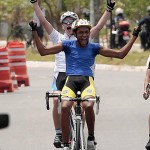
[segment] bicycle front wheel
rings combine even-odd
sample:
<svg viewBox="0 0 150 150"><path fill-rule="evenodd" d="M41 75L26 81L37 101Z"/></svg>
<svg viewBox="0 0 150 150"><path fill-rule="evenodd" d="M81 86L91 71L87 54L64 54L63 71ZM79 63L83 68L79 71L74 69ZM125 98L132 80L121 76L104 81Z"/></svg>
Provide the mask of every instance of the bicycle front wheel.
<svg viewBox="0 0 150 150"><path fill-rule="evenodd" d="M80 121L81 120L77 119L76 124L76 150L80 150Z"/></svg>

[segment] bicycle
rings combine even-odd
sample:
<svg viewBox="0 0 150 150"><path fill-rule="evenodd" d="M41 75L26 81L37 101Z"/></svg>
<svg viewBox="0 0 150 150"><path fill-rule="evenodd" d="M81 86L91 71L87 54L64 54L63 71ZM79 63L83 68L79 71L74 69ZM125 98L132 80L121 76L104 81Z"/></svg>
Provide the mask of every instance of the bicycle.
<svg viewBox="0 0 150 150"><path fill-rule="evenodd" d="M81 98L81 94L78 90L77 95L77 97L72 99L68 97L69 98L63 98L62 99L61 94L55 94L47 92L46 93L46 107L48 111L50 109L49 104L49 98L56 97L58 98L59 103L61 103L61 100L67 100L75 102L75 106L73 107L72 108L70 114L70 138L71 144L70 149L73 150L86 150L86 145L84 133L83 117L82 112L82 108L81 103L85 101L96 101L97 106L96 107L96 114L100 113L99 112L99 108L100 98L99 96L96 96L96 98L92 98L84 99ZM59 114L61 110L60 105L59 104L58 108Z"/></svg>

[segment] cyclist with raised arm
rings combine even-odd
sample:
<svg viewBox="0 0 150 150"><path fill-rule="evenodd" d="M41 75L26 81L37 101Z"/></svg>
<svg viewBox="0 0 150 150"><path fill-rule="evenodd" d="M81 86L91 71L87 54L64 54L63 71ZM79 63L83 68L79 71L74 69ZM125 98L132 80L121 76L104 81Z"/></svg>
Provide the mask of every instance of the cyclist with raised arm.
<svg viewBox="0 0 150 150"><path fill-rule="evenodd" d="M71 27L72 23L76 20L79 19L77 14L73 12L68 11L61 15L60 22L64 31L64 34L59 33L58 31L54 29L52 25L48 22L44 16L43 17L42 11L39 6L37 0L31 0L31 2L33 5L34 10L39 20L45 29L48 34L50 39L53 43L53 44L57 44L59 42L63 40L75 40L76 38L73 34ZM60 93L60 91L61 91L66 79L66 67L65 56L64 52L61 52L55 55L55 60L54 77L52 87L52 91L56 93ZM91 38L92 39L97 36L97 35L102 28L105 24L110 15L110 14L114 7L115 4L116 3L110 0L107 0L107 5L106 10L103 15L100 19L96 26L94 26L91 30L90 36ZM54 146L56 147L60 147L61 145L61 131L60 114L58 114L58 109L57 111L58 106L58 102L56 98L55 98L53 102L53 117L56 134L54 141Z"/></svg>
<svg viewBox="0 0 150 150"><path fill-rule="evenodd" d="M150 82L150 55L147 61L147 65L146 63L147 69L146 74L144 82L144 90L143 97L146 101L149 97L149 95L150 93L147 92L150 92L149 90L147 90L147 86ZM148 150L150 150L150 113L149 116L148 120L149 128L149 140L146 146L144 147Z"/></svg>
<svg viewBox="0 0 150 150"><path fill-rule="evenodd" d="M63 51L65 52L66 60L66 71L67 77L65 85L62 90L61 95L65 97L70 97L72 98L76 97L76 91L81 91L81 98L94 98L96 94L95 93L94 83L93 78L93 68L95 61L95 57L99 54L106 57L111 57L123 59L127 54L130 50L132 46L137 38L140 31L142 31L138 28L135 28L133 32L133 36L127 44L122 48L118 51L108 48L106 48L102 46L98 43L90 43L89 41L91 25L88 21L84 19L82 19L75 21L72 25L72 29L75 36L76 36L77 40L67 41L65 40L58 44L54 46L47 48L44 47L41 42L37 35L36 29L36 25L33 21L29 23L32 29L33 37L34 37L36 42L37 48L41 56L45 56L46 55L59 53L59 52ZM88 134L87 149L90 150L95 150L95 141L94 132L95 120L95 116L93 108L94 102L83 102L83 106L85 113L85 117L88 129ZM70 110L73 104L73 102L67 101L62 101L61 125L62 129L62 140L64 144L64 149L62 150L69 150L69 120Z"/></svg>

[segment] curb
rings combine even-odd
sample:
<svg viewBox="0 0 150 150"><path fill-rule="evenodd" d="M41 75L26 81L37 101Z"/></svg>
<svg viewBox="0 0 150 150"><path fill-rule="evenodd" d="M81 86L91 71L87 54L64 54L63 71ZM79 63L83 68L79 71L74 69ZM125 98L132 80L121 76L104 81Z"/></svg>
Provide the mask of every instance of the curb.
<svg viewBox="0 0 150 150"><path fill-rule="evenodd" d="M123 71L138 72L145 72L146 70L146 66L134 66L120 65L122 66L118 65L112 65L100 64L96 64L96 69L100 70L115 71ZM42 67L45 68L54 68L55 63L53 62L49 62L51 61L47 62L31 61L27 61L27 67L34 68Z"/></svg>

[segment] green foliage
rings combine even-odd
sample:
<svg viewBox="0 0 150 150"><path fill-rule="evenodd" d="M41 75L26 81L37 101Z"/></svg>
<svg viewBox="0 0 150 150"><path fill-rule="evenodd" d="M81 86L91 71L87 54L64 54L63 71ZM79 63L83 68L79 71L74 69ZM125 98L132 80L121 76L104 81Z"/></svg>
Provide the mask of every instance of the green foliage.
<svg viewBox="0 0 150 150"><path fill-rule="evenodd" d="M27 61L54 61L54 55L41 56L37 51L35 52L36 51L32 52L34 51L30 49L27 49L26 53L26 57Z"/></svg>
<svg viewBox="0 0 150 150"><path fill-rule="evenodd" d="M140 52L131 52L123 59L109 58L101 56L97 56L96 61L96 63L101 64L116 65L122 65L137 66L145 66L147 59L149 56L149 51L145 51L147 52L138 53Z"/></svg>
<svg viewBox="0 0 150 150"><path fill-rule="evenodd" d="M115 8L120 7L124 9L124 13L127 18L134 21L138 20L144 16L145 16L147 12L146 11L147 6L150 5L149 1L145 0L139 0L141 1L133 0L118 0L120 1L116 1L116 5Z"/></svg>
<svg viewBox="0 0 150 150"><path fill-rule="evenodd" d="M20 21L24 21L28 20L31 16L31 13L33 10L31 6L30 2L26 1L18 0L11 1L13 0L7 0L3 1L1 0L0 5L0 21L4 20L5 21L7 20L8 22L12 22L16 20L16 19Z"/></svg>
<svg viewBox="0 0 150 150"><path fill-rule="evenodd" d="M10 22L15 20L18 16L20 22L21 21L28 21L32 16L33 11L32 6L30 3L30 0L24 0L26 1L20 0L0 0L0 21L4 20L8 20ZM59 17L61 13L68 10L77 12L80 15L78 16L82 16L82 10L83 8L87 8L89 9L90 0L71 0L73 1L67 0L60 0L58 1L62 2L62 11L60 12L57 8L57 1L59 0L41 0L42 4L43 5L47 8L49 13L54 15L54 18L59 19L56 17ZM133 0L118 0L117 2L116 0L116 4L115 8L120 7L122 7L124 10L125 16L131 20L135 21L138 20L143 17L146 13L146 7L150 4L148 0L139 0L141 1ZM101 12L105 12L104 11L106 4L106 0L100 0L101 4L100 6ZM114 13L116 11L113 11L113 15Z"/></svg>
<svg viewBox="0 0 150 150"><path fill-rule="evenodd" d="M63 2L64 6L63 4L64 8L63 10L65 11L70 10L71 11L75 11L76 9L76 7L80 7L81 9L87 7L85 8L89 8L89 2L84 0L71 0L73 1L68 0L64 0L64 4Z"/></svg>
<svg viewBox="0 0 150 150"><path fill-rule="evenodd" d="M100 55L99 54L96 58L96 63L99 64L117 65L121 65L138 66L145 66L147 59L149 56L150 50L143 52L129 52L129 54L123 59L110 58L104 57ZM27 49L26 53L26 57L27 61L54 61L54 55L40 56L41 55L37 52L33 52L31 49Z"/></svg>

